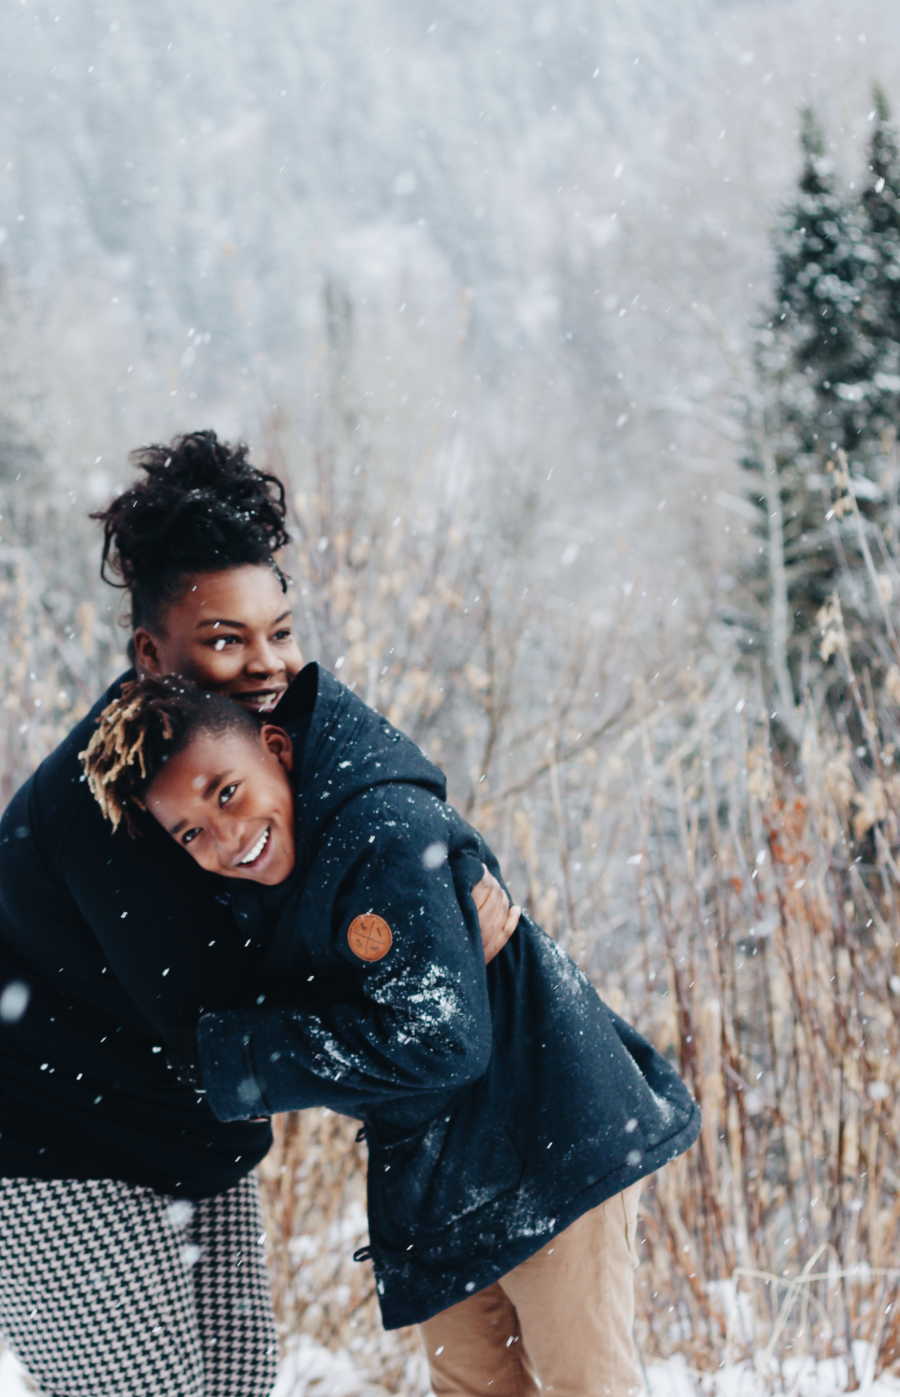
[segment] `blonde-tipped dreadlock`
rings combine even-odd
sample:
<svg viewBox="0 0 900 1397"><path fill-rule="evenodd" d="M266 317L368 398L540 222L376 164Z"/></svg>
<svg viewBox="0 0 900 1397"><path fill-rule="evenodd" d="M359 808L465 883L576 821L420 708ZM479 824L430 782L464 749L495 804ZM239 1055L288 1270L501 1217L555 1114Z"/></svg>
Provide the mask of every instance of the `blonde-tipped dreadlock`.
<svg viewBox="0 0 900 1397"><path fill-rule="evenodd" d="M149 721L153 712L149 695L138 681L130 681L123 685L120 697L112 701L100 714L97 728L86 748L79 755L89 787L103 814L115 831L123 820L131 828L127 805L145 808L141 793L147 782L148 770L145 753ZM159 710L160 734L164 741L171 741L175 733L171 718L164 710Z"/></svg>
<svg viewBox="0 0 900 1397"><path fill-rule="evenodd" d="M206 693L194 683L175 675L125 682L120 693L99 715L97 729L84 751L79 755L91 793L115 832L123 822L131 835L138 833L135 812L145 809L144 795L166 761L180 751L194 733L201 729L216 731L237 727L256 734L259 729L250 713L222 695Z"/></svg>

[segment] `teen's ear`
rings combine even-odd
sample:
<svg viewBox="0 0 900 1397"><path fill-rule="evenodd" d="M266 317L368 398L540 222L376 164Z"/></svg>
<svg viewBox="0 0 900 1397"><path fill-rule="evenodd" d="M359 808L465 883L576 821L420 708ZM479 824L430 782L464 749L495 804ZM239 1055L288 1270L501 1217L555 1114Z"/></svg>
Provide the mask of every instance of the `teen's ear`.
<svg viewBox="0 0 900 1397"><path fill-rule="evenodd" d="M147 675L158 676L162 673L158 644L149 631L144 628L138 628L133 634L134 658L134 666L140 672Z"/></svg>
<svg viewBox="0 0 900 1397"><path fill-rule="evenodd" d="M291 739L285 730L273 724L264 724L261 730L261 738L265 746L278 760L286 772L290 772L293 768L293 745Z"/></svg>

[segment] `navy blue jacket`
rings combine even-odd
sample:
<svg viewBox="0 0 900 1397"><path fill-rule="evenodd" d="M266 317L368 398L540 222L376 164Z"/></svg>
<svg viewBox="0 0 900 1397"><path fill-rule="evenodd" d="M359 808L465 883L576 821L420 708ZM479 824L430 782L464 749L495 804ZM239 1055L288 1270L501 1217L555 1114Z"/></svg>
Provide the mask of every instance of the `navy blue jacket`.
<svg viewBox="0 0 900 1397"><path fill-rule="evenodd" d="M288 731L299 713L310 726L294 772L298 859L258 971L264 1003L202 1015L198 1031L201 1072L213 1108L224 1121L320 1104L365 1121L369 1151L368 1194L371 1250L384 1322L388 1328L420 1322L499 1278L586 1211L684 1151L699 1133L699 1111L671 1065L601 1000L577 966L526 915L502 952L485 968L469 870L482 861L499 877L498 863L481 838L445 801L444 777L413 744L326 672L311 664L294 682L277 715Z"/></svg>
<svg viewBox="0 0 900 1397"><path fill-rule="evenodd" d="M150 828L141 840L109 830L84 781L78 757L93 732L96 715L118 690L118 680L15 795L0 822L0 996L11 983L24 984L28 999L23 1013L15 993L0 1001L0 1177L113 1178L195 1198L217 1193L236 1182L258 1162L272 1142L268 1124L219 1122L201 1094L181 1084L167 1063L172 1056L193 1056L193 1030L200 1008L238 1003L260 948L234 921L220 883L203 874L162 831Z"/></svg>

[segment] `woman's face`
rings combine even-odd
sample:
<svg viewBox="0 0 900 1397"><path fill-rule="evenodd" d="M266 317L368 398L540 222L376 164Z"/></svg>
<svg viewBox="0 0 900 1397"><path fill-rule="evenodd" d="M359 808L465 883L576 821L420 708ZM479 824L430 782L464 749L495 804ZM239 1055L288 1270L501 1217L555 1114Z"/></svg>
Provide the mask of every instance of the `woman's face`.
<svg viewBox="0 0 900 1397"><path fill-rule="evenodd" d="M291 738L281 729L266 723L257 735L235 730L218 733L198 732L180 752L168 759L146 793L146 808L199 865L214 875L250 880L267 885L282 883L292 871L295 863L294 801L288 773L292 764Z"/></svg>
<svg viewBox="0 0 900 1397"><path fill-rule="evenodd" d="M259 714L272 711L303 663L293 632L291 607L274 570L267 566L250 565L192 575L182 593L164 609L160 631L139 628L134 636L137 669L146 674L181 674L208 690L222 692Z"/></svg>

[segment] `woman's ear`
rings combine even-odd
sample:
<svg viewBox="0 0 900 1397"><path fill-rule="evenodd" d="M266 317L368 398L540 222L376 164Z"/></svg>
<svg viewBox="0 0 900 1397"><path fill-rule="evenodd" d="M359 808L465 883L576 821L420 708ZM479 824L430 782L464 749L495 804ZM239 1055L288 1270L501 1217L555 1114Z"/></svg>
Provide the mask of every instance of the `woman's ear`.
<svg viewBox="0 0 900 1397"><path fill-rule="evenodd" d="M269 751L275 756L286 772L293 771L293 745L291 739L285 730L273 724L264 724L260 731L261 739Z"/></svg>
<svg viewBox="0 0 900 1397"><path fill-rule="evenodd" d="M162 672L159 655L158 645L153 636L144 628L138 628L133 634L134 668L144 675L159 676Z"/></svg>

